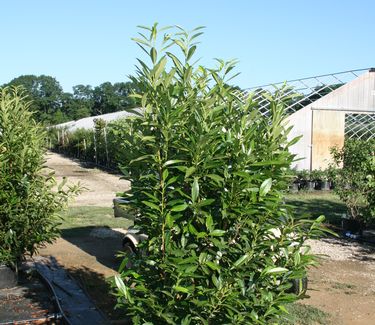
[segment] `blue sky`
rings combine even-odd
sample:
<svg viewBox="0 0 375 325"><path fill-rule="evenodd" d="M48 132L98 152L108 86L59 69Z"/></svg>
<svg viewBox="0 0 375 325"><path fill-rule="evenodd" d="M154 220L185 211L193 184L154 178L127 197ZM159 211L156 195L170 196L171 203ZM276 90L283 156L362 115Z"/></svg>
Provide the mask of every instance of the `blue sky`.
<svg viewBox="0 0 375 325"><path fill-rule="evenodd" d="M56 78L66 91L71 91L71 87L78 84L89 84L95 86L106 81L127 81L127 76L133 73L137 57L141 56L141 51L131 40L137 33L137 25L152 25L155 21L162 25L179 25L187 29L202 25L207 26L197 53L202 59L200 63L209 66L214 66L213 58L238 59L237 71L241 72L234 82L243 88L262 84L328 73L375 66L375 43L374 39L375 25L375 0L352 0L270 1L234 0L230 1L216 0L165 1L67 0L2 0L1 5L0 85L22 74L50 75Z"/></svg>

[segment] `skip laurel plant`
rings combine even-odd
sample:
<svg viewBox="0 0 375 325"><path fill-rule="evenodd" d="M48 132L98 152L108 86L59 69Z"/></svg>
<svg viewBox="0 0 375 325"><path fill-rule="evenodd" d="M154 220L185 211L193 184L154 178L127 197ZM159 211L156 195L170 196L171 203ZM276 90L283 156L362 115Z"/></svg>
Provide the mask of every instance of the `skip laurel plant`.
<svg viewBox="0 0 375 325"><path fill-rule="evenodd" d="M63 183L57 186L51 171L44 168L45 142L45 132L41 125L35 122L29 109L31 104L20 88L2 88L0 92L0 263L16 267L18 262L27 255L32 256L40 246L51 241L57 237L59 220L58 213L65 205L70 197L76 194L80 187L76 186L65 187Z"/></svg>
<svg viewBox="0 0 375 325"><path fill-rule="evenodd" d="M266 95L270 101L270 116L262 116L258 110L258 103L250 96L244 99L229 85L235 65L234 61L217 60L218 68L209 69L192 62L197 48L197 39L202 33L201 26L188 33L178 26L158 30L156 23L152 28L142 27L143 33L135 41L150 58L150 65L140 59L135 81L141 93L134 95L142 101L143 114L131 120L122 133L123 173L132 183L132 188L126 195L132 207L138 212L135 224L149 238L140 244L138 253L130 259L125 257L115 281L117 287L118 307L124 308L135 324L276 324L286 311L285 305L299 299L298 295L288 293L293 279L306 277L306 268L315 262L305 243L306 239L322 235L320 226L323 216L314 221L296 220L283 202L283 195L290 181L289 167L293 159L287 148L298 139L288 142L287 135L290 130L286 125L280 89L273 97Z"/></svg>

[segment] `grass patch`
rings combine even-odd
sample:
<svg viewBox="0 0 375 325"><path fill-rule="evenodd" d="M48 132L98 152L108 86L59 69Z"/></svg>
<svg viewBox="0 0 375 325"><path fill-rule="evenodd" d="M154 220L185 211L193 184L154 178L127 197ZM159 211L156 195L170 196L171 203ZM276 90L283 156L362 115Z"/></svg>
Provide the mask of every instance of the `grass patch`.
<svg viewBox="0 0 375 325"><path fill-rule="evenodd" d="M332 288L342 290L352 289L352 290L356 288L356 286L352 284L344 283L340 283L336 282L332 284Z"/></svg>
<svg viewBox="0 0 375 325"><path fill-rule="evenodd" d="M334 282L331 287L334 289L336 289L344 292L345 294L350 295L357 293L355 292L356 286L352 284L346 283L344 283Z"/></svg>
<svg viewBox="0 0 375 325"><path fill-rule="evenodd" d="M66 211L62 214L63 219L61 224L59 228L64 232L64 236L75 236L82 235L86 232L85 228L88 231L95 227L99 227L122 228L126 229L133 224L133 221L123 218L115 218L113 214L113 209L109 207L102 207L84 206L79 207L71 207Z"/></svg>
<svg viewBox="0 0 375 325"><path fill-rule="evenodd" d="M295 208L295 213L300 216L304 215L309 218L316 218L323 214L326 218L326 222L333 225L338 226L341 224L341 217L344 212L345 214L347 210L345 204L334 194L330 192L316 191L318 192L303 192L295 194L290 194L286 195L286 202Z"/></svg>
<svg viewBox="0 0 375 325"><path fill-rule="evenodd" d="M325 324L329 324L329 314L315 307L298 303L293 303L287 307L289 313L286 318L281 324L290 325L288 324L298 325L302 325Z"/></svg>

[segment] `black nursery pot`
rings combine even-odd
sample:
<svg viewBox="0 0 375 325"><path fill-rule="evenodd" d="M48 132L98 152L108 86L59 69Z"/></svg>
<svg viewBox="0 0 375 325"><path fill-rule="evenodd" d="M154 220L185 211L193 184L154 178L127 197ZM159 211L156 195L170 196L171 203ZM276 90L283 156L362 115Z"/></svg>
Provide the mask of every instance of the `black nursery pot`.
<svg viewBox="0 0 375 325"><path fill-rule="evenodd" d="M6 265L0 264L0 289L3 289L15 287L17 284L17 276L15 271Z"/></svg>
<svg viewBox="0 0 375 325"><path fill-rule="evenodd" d="M319 180L315 182L315 190L322 190L322 181Z"/></svg>
<svg viewBox="0 0 375 325"><path fill-rule="evenodd" d="M314 191L315 189L315 182L311 181L307 181L306 185L307 187L307 191Z"/></svg>
<svg viewBox="0 0 375 325"><path fill-rule="evenodd" d="M299 190L299 183L295 182L296 183L292 183L289 188L289 191L292 193L297 193Z"/></svg>
<svg viewBox="0 0 375 325"><path fill-rule="evenodd" d="M322 181L321 184L321 190L325 191L329 191L331 189L331 185L329 181Z"/></svg>
<svg viewBox="0 0 375 325"><path fill-rule="evenodd" d="M361 224L358 220L347 218L342 218L342 228L344 232L350 231L353 234L361 234L362 230Z"/></svg>

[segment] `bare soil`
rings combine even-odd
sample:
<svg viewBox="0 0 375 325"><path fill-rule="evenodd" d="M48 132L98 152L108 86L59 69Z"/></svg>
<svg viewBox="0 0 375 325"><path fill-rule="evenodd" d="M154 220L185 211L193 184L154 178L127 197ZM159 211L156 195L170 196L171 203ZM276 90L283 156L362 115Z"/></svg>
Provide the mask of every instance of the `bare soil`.
<svg viewBox="0 0 375 325"><path fill-rule="evenodd" d="M319 267L309 270L309 289L307 293L307 298L302 300L302 303L316 307L330 314L330 324L361 325L375 324L375 251L374 247L361 244L343 239L328 239L310 242L313 252L325 255ZM111 298L103 298L103 290L108 289L107 278L114 275L119 264L119 260L114 256L121 248L121 229L111 229L108 236L108 229L104 231L102 236L98 232L91 229L84 236L59 238L54 244L49 245L40 251L41 255L53 255L61 265L68 269L77 279L81 279L83 284L92 295L99 308L110 311L115 301ZM97 169L86 168L75 162L56 154L49 153L47 159L48 166L54 169L58 177L69 176L69 182L81 181L87 189L72 205L111 206L115 193L130 185L125 181L119 180L119 176L109 174ZM108 315L114 319L122 316L116 315Z"/></svg>
<svg viewBox="0 0 375 325"><path fill-rule="evenodd" d="M72 202L71 206L101 206L105 207L112 206L112 201L117 192L122 192L131 186L127 180L121 180L119 175L107 173L97 168L88 168L86 165L74 160L69 159L55 153L49 152L46 158L46 165L55 171L56 180L61 181L63 177L67 177L68 180L68 184L75 184L80 183L84 188L83 192Z"/></svg>

